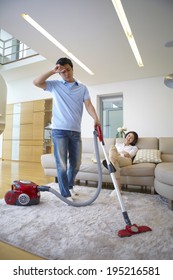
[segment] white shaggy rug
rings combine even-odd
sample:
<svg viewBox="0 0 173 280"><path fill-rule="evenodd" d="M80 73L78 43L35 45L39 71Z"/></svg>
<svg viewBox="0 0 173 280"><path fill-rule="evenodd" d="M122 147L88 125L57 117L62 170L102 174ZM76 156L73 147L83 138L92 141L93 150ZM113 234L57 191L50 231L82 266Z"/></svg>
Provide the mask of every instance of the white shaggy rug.
<svg viewBox="0 0 173 280"><path fill-rule="evenodd" d="M125 227L125 224L117 197L112 198L109 195L111 191L103 189L98 198L92 205L85 207L75 207L66 205L50 192L42 192L40 204L32 206L19 206L7 205L3 199L0 200L0 240L16 246L30 252L51 260L156 260L173 260L173 212L168 209L166 203L158 195L154 195L139 193L123 192L123 200L131 222L140 225L146 225L152 228L152 231L123 238L117 237L117 232ZM87 194L91 195L95 192L95 188L77 186L78 191L81 199L86 199ZM53 188L58 189L58 184L52 183Z"/></svg>

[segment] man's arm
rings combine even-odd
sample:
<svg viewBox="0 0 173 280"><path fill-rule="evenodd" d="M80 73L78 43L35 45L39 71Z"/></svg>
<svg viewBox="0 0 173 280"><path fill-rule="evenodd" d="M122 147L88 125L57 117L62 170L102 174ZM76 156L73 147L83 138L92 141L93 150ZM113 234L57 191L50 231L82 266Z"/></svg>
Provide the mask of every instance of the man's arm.
<svg viewBox="0 0 173 280"><path fill-rule="evenodd" d="M100 122L94 107L92 104L90 99L88 99L84 102L85 106L85 107L87 111L94 120L94 126L99 125L100 125Z"/></svg>
<svg viewBox="0 0 173 280"><path fill-rule="evenodd" d="M46 87L46 81L48 78L56 73L62 73L60 72L64 71L64 67L58 64L54 67L55 68L41 75L35 79L34 80L33 82L35 86L39 87L43 89L47 88Z"/></svg>
<svg viewBox="0 0 173 280"><path fill-rule="evenodd" d="M33 82L35 86L39 87L40 88L45 89L46 87L46 80L51 76L56 73L52 72L54 71L52 70L48 72L45 72L47 73L41 75L35 79L34 80Z"/></svg>

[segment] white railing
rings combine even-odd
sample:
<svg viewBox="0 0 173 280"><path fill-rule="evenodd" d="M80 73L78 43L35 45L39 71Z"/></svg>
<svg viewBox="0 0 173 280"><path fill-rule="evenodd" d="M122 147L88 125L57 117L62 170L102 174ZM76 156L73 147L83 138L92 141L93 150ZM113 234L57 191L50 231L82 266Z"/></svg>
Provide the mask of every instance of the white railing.
<svg viewBox="0 0 173 280"><path fill-rule="evenodd" d="M10 39L3 41L5 40L0 39L0 64L4 65L5 64L18 61L23 59L37 55L39 54L37 53L20 41L14 38L10 38Z"/></svg>

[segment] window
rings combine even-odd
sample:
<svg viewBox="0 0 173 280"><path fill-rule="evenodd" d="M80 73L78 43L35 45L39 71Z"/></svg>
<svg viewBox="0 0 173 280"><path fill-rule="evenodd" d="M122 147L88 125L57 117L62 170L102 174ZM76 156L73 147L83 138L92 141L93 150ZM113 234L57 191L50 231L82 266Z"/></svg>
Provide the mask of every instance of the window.
<svg viewBox="0 0 173 280"><path fill-rule="evenodd" d="M106 138L115 138L117 133L117 128L123 126L123 97L122 93L118 93L120 94L103 95L99 95L98 98L98 113L100 117L102 129L103 137Z"/></svg>

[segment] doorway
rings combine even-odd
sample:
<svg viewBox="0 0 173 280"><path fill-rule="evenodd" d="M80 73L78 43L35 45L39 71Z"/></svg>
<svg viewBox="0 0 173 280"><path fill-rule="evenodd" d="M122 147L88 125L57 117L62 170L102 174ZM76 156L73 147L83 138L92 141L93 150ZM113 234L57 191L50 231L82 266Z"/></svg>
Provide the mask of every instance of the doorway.
<svg viewBox="0 0 173 280"><path fill-rule="evenodd" d="M98 110L102 128L103 137L106 138L116 138L117 130L118 127L122 127L123 125L123 95L124 94L120 93L119 94L101 95L98 96Z"/></svg>

